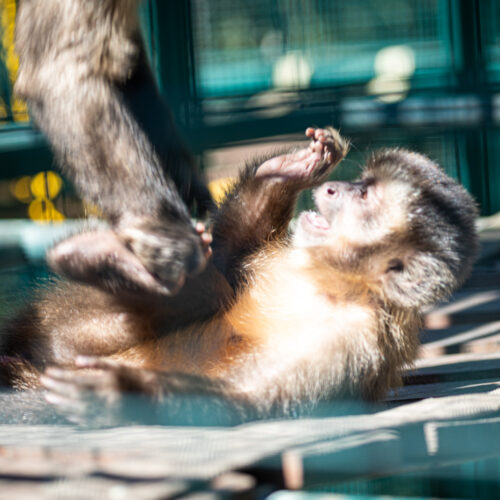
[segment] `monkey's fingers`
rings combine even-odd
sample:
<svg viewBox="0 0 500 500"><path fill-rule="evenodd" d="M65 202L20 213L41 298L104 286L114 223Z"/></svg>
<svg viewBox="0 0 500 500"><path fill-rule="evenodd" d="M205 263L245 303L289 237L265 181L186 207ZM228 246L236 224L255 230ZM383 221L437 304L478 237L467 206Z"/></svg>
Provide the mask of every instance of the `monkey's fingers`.
<svg viewBox="0 0 500 500"><path fill-rule="evenodd" d="M62 370L49 369L45 374L40 377L40 381L43 387L46 391L44 396L47 402L55 407L57 411L66 417L69 421L79 424L86 422L89 407L88 398L83 398L81 389L69 378L61 377Z"/></svg>
<svg viewBox="0 0 500 500"><path fill-rule="evenodd" d="M349 141L340 135L339 131L332 127L328 127L322 131L318 140L324 144L325 148L324 154L328 161L336 165L347 155L350 145Z"/></svg>
<svg viewBox="0 0 500 500"><path fill-rule="evenodd" d="M114 403L121 398L124 393L139 395L151 400L155 400L159 396L158 375L156 372L143 369L140 370L117 361L106 357L78 356L75 361L78 368L87 369L82 371L81 379L79 382L85 389L89 387L104 398L107 398L107 403ZM96 373L101 374L99 378L92 376ZM86 372L91 375L85 375Z"/></svg>
<svg viewBox="0 0 500 500"><path fill-rule="evenodd" d="M103 369L101 370L111 369L115 369L122 365L118 362L105 357L97 356L83 356L81 355L76 357L75 363L77 367L82 368Z"/></svg>
<svg viewBox="0 0 500 500"><path fill-rule="evenodd" d="M112 373L104 369L86 370L76 370L51 367L46 370L45 374L41 376L40 380L43 386L51 392L67 398L69 400L82 402L91 394L100 397L108 403L113 403L118 392L116 387L115 378Z"/></svg>
<svg viewBox="0 0 500 500"><path fill-rule="evenodd" d="M81 425L88 425L91 421L87 414L87 406L64 397L47 391L44 396L47 403L48 403L61 415L68 421L74 424Z"/></svg>
<svg viewBox="0 0 500 500"><path fill-rule="evenodd" d="M306 131L306 136L310 137L312 140L309 146L310 150L322 155L323 160L332 166L332 167L339 163L347 154L349 147L349 142L341 136L337 130L331 127L323 129L321 128L308 128Z"/></svg>
<svg viewBox="0 0 500 500"><path fill-rule="evenodd" d="M44 396L47 402L57 407L62 412L73 417L79 415L83 415L85 412L85 404L77 397L76 388L70 384L63 384L47 376L42 376L40 379L43 387L46 391ZM68 392L71 392L68 397Z"/></svg>
<svg viewBox="0 0 500 500"><path fill-rule="evenodd" d="M105 370L77 370L51 367L47 369L40 379L42 385L46 390L45 399L69 420L74 423L99 426L112 424L120 421L122 406L121 395L117 388L114 374Z"/></svg>
<svg viewBox="0 0 500 500"><path fill-rule="evenodd" d="M63 369L55 368L48 368L44 374L40 376L40 383L50 394L63 396L69 400L73 401L78 398L78 389L72 382L73 373ZM67 374L72 376L70 377L66 376Z"/></svg>
<svg viewBox="0 0 500 500"><path fill-rule="evenodd" d="M213 239L212 234L206 231L206 227L204 223L200 221L196 223L195 228L196 231L199 235L201 239L203 249L205 257L208 260L212 255L212 250L211 246Z"/></svg>
<svg viewBox="0 0 500 500"><path fill-rule="evenodd" d="M204 222L198 221L195 226L195 228L196 232L200 235L204 233L206 229Z"/></svg>

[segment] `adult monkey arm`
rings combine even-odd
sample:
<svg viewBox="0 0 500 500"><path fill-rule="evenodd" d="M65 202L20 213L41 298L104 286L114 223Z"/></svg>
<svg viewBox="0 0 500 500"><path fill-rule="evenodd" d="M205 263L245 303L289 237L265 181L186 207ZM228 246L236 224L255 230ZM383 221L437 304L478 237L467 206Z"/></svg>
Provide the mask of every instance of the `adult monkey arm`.
<svg viewBox="0 0 500 500"><path fill-rule="evenodd" d="M186 274L196 273L204 267L206 258L200 236L192 226L188 212L172 178L180 184L187 201L197 200L199 208L206 209L210 204L210 198L202 183L197 179L185 149L178 142L170 116L164 115L159 125L167 128L163 142L155 132L155 126L148 123L148 113L140 105L155 106L160 100L147 64L139 31L136 0L22 0L18 10L16 42L20 63L16 92L28 101L33 118L48 137L52 147L64 170L84 198L97 205L108 218L117 237L112 244L129 249L153 277L161 283L163 292L175 292L183 282ZM67 267L64 272L70 276L81 274L82 269ZM57 251L53 260L57 266ZM68 244L63 255L67 258ZM165 175L164 167L172 176Z"/></svg>

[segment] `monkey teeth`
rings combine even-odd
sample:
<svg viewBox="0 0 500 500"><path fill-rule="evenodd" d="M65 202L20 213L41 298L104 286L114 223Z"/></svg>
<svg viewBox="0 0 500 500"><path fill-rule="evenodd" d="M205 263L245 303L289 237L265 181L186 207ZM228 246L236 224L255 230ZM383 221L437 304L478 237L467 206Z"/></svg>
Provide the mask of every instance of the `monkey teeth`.
<svg viewBox="0 0 500 500"><path fill-rule="evenodd" d="M315 212L310 211L312 212L307 212L306 217L308 222L316 228L322 230L328 230L330 226L326 219L321 215Z"/></svg>

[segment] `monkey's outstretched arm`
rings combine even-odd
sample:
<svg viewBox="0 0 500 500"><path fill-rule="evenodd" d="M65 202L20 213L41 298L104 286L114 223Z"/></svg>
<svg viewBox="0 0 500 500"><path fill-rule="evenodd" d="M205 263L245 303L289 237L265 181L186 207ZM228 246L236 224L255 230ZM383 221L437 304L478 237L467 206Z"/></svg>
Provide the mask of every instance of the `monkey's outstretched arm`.
<svg viewBox="0 0 500 500"><path fill-rule="evenodd" d="M214 220L213 237L214 260L217 267L227 276L229 281L234 285L234 272L241 267L241 263L246 257L259 249L263 243L284 238L287 234L288 225L293 215L298 195L302 190L314 187L322 183L335 167L348 153L348 142L334 129L318 129L308 128L305 133L311 140L310 147L271 158L262 163L249 165L242 173L238 182L230 192L217 213Z"/></svg>
<svg viewBox="0 0 500 500"><path fill-rule="evenodd" d="M20 5L17 22L16 45L20 58L20 64L16 92L27 100L33 117L47 136L64 170L85 199L98 206L107 217L122 246L133 252L152 276L160 282L166 290L177 290L186 274L195 273L204 267L205 257L199 235L192 226L187 209L173 181L164 171L162 160L169 161L177 154L176 162L187 160L181 148L167 148L163 159L144 129L144 111L140 117L132 102L142 95L141 86L151 87L139 32L135 0L52 1L42 0L24 0ZM167 169L178 170L178 166L166 165ZM173 141L172 137L166 137L164 142ZM71 269L66 270L71 278Z"/></svg>

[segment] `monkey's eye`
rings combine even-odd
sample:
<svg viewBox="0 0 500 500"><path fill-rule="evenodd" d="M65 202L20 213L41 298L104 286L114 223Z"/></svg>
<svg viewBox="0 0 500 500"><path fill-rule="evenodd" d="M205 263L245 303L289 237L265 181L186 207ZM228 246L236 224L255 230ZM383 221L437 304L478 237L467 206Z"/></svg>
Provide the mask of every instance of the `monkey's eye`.
<svg viewBox="0 0 500 500"><path fill-rule="evenodd" d="M375 179L371 177L364 180L363 183L360 196L363 200L367 198L371 185L372 187L375 183Z"/></svg>
<svg viewBox="0 0 500 500"><path fill-rule="evenodd" d="M392 259L388 262L388 266L386 272L392 272L390 271L397 272L401 272L404 270L404 266L403 262L399 259Z"/></svg>

